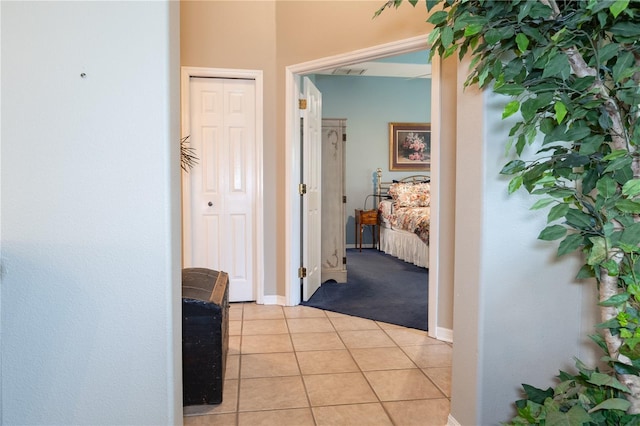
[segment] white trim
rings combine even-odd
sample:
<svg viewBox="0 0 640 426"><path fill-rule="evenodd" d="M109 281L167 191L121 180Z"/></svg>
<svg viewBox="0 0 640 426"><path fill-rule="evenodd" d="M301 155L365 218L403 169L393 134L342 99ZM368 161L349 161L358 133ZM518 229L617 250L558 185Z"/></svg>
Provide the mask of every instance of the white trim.
<svg viewBox="0 0 640 426"><path fill-rule="evenodd" d="M386 57L394 55L398 55L428 48L427 39L427 34L367 48L361 49L346 53L318 59L298 64L292 65L286 68L289 72L301 74L311 73L333 68L339 66L345 66Z"/></svg>
<svg viewBox="0 0 640 426"><path fill-rule="evenodd" d="M272 295L265 295L263 298L262 304L267 305L276 305L285 306L286 304L286 300L284 296Z"/></svg>
<svg viewBox="0 0 640 426"><path fill-rule="evenodd" d="M461 426L461 425L450 413L448 416L447 426Z"/></svg>
<svg viewBox="0 0 640 426"><path fill-rule="evenodd" d="M435 334L433 334L429 333L429 336L445 342L453 343L453 331L454 330L445 328L439 327L435 327Z"/></svg>
<svg viewBox="0 0 640 426"><path fill-rule="evenodd" d="M190 114L189 103L189 81L190 77L237 78L255 80L255 101L256 105L255 118L255 153L256 157L255 172L255 220L254 224L256 245L255 250L255 271L256 281L253 285L257 303L263 303L264 295L264 224L263 167L263 129L264 125L263 120L263 71L259 70L225 69L194 67L181 67L181 135L190 135L190 129L189 118ZM183 215L183 261L189 260L191 257L190 240L191 223L189 215ZM185 171L182 171L182 198L183 206L190 206L190 183Z"/></svg>
<svg viewBox="0 0 640 426"><path fill-rule="evenodd" d="M428 313L429 335L440 340L440 331L438 319L439 306L438 299L440 277L439 264L439 241L440 236L439 227L441 207L440 198L441 183L440 174L440 143L431 144L432 161L430 175L430 193L431 201L429 235L429 262ZM439 82L431 85L431 141L441 141L441 84L440 86L441 66L440 56L435 55L432 60L432 82ZM435 333L431 333L431 329L435 329Z"/></svg>
<svg viewBox="0 0 640 426"><path fill-rule="evenodd" d="M300 280L297 275L301 256L300 237L299 239L301 225L300 218L301 212L298 191L298 184L301 178L300 151L300 134L296 129L299 125L297 119L297 101L299 94L300 77L296 75L287 67L285 71L285 160L286 164L285 173L285 221L286 225L285 232L285 304L289 306L298 305L301 301Z"/></svg>
<svg viewBox="0 0 640 426"><path fill-rule="evenodd" d="M301 298L297 271L301 248L299 241L300 225L299 221L300 213L297 190L297 186L300 177L299 152L299 132L295 131L297 125L295 111L297 94L293 93L299 74L311 73L334 67L349 65L376 59L425 49L429 48L427 34L384 44L289 66L285 70L285 150L286 154L285 187L287 191L285 195L285 218L287 225L285 229L285 254L286 258L285 279L285 298L289 306L299 305ZM429 311L437 305L437 299L429 299Z"/></svg>

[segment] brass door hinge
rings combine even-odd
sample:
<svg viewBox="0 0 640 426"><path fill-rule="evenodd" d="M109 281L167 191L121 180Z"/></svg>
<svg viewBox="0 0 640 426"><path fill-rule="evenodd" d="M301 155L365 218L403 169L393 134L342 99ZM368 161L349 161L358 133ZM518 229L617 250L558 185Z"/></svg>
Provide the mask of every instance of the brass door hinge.
<svg viewBox="0 0 640 426"><path fill-rule="evenodd" d="M347 196L345 195L343 195L342 200L343 203L347 203Z"/></svg>
<svg viewBox="0 0 640 426"><path fill-rule="evenodd" d="M343 257L342 260L343 265L346 265L347 263L347 258L345 257Z"/></svg>
<svg viewBox="0 0 640 426"><path fill-rule="evenodd" d="M347 141L347 137L346 133L343 133L343 139L342 137L343 142L346 142Z"/></svg>
<svg viewBox="0 0 640 426"><path fill-rule="evenodd" d="M307 188L306 184L302 183L300 183L298 188L299 192L299 195L305 195L307 192Z"/></svg>
<svg viewBox="0 0 640 426"><path fill-rule="evenodd" d="M300 267L298 270L298 278L302 279L307 277L307 269L304 267Z"/></svg>
<svg viewBox="0 0 640 426"><path fill-rule="evenodd" d="M305 99L299 99L299 109L304 110L307 108L307 100Z"/></svg>

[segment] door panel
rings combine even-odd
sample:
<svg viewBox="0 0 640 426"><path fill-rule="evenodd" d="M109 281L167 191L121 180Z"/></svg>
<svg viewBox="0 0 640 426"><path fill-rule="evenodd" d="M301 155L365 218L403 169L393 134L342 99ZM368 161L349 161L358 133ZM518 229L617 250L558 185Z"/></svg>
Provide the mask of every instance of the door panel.
<svg viewBox="0 0 640 426"><path fill-rule="evenodd" d="M255 161L255 84L253 80L198 78L192 78L190 82L190 123L191 133L190 142L199 158L199 162L189 173L191 192L191 263L185 266L201 267L224 271L229 274L229 301L255 300L254 283L254 214L254 188L248 183L254 181Z"/></svg>
<svg viewBox="0 0 640 426"><path fill-rule="evenodd" d="M307 276L303 283L302 300L308 300L321 284L321 161L322 97L321 93L306 76L304 80L304 97L307 101L307 107L303 112L303 135L302 139L303 147L303 181L307 187L307 193L303 198L303 263L307 270Z"/></svg>

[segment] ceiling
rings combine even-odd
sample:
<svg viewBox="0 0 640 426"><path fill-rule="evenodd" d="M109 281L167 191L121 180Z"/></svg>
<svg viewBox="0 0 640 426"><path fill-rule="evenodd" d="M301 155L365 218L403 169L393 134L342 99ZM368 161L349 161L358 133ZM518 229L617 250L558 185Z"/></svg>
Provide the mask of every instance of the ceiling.
<svg viewBox="0 0 640 426"><path fill-rule="evenodd" d="M350 76L379 77L422 78L431 78L431 65L427 63L429 51L427 50L402 55L349 65L317 72L315 74Z"/></svg>

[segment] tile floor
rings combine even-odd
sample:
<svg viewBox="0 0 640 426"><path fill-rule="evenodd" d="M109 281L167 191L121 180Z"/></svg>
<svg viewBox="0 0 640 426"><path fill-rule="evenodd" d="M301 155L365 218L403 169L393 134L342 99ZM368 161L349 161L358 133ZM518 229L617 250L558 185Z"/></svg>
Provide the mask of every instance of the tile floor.
<svg viewBox="0 0 640 426"><path fill-rule="evenodd" d="M451 345L428 337L425 332L303 306L287 307L249 303L231 304L229 319L229 349L222 404L216 405L186 406L184 410L184 425L296 426L315 425L400 425L446 425L450 405Z"/></svg>

